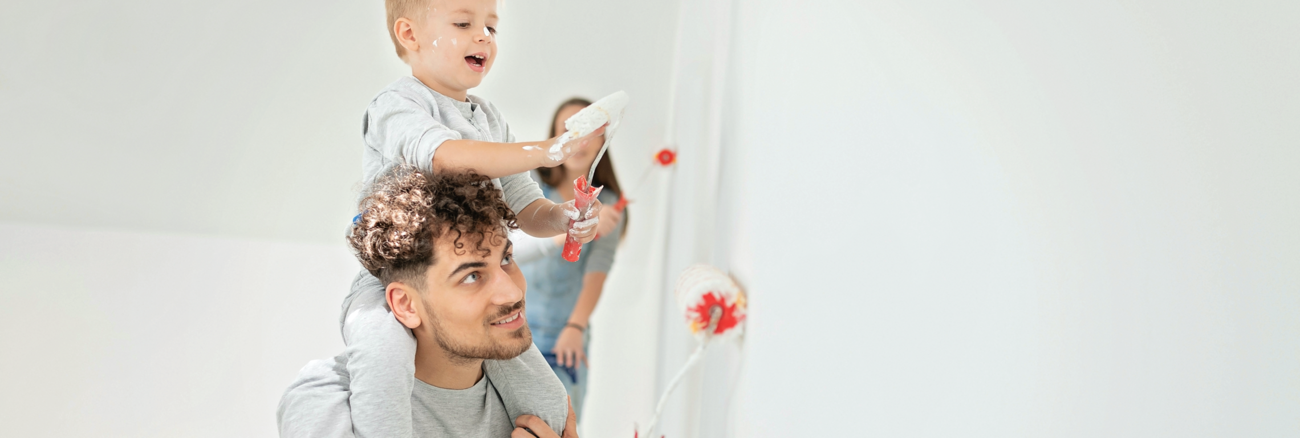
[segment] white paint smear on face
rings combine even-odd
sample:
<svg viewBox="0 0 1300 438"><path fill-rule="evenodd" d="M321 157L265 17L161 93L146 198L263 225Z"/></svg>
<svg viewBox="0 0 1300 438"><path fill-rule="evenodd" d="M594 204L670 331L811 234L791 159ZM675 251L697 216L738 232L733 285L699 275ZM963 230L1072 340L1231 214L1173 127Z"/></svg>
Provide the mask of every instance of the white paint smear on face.
<svg viewBox="0 0 1300 438"><path fill-rule="evenodd" d="M457 43L457 39L455 38L454 38L452 40L454 46L455 46L459 43Z"/></svg>
<svg viewBox="0 0 1300 438"><path fill-rule="evenodd" d="M484 27L483 29L485 36L491 36L488 27Z"/></svg>

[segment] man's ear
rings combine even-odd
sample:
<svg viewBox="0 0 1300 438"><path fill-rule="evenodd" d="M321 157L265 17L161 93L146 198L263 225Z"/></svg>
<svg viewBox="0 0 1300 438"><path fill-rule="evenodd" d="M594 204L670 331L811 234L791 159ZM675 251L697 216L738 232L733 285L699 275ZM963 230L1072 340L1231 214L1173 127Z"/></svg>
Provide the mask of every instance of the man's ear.
<svg viewBox="0 0 1300 438"><path fill-rule="evenodd" d="M420 44L415 36L412 21L404 17L395 20L394 24L393 33L397 41L405 50L407 54L415 53L419 53Z"/></svg>
<svg viewBox="0 0 1300 438"><path fill-rule="evenodd" d="M389 306L396 319L405 326L410 329L414 329L420 326L421 319L417 309L419 305L417 293L414 289L400 282L391 282L386 288L386 299Z"/></svg>

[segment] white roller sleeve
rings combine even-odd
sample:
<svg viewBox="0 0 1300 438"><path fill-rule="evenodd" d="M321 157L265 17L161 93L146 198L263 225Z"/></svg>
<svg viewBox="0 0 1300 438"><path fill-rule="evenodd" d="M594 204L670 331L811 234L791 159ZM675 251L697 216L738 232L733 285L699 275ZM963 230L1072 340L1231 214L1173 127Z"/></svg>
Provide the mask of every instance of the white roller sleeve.
<svg viewBox="0 0 1300 438"><path fill-rule="evenodd" d="M738 335L742 332L746 315L746 297L741 289L730 276L718 269L708 265L698 264L689 267L681 274L675 288L675 295L677 306L692 333L703 342L707 336L706 330L710 321L710 308L720 307L723 313L712 335L716 337L730 337Z"/></svg>
<svg viewBox="0 0 1300 438"><path fill-rule="evenodd" d="M616 130L621 119L622 113L628 102L628 95L623 91L618 91L610 95L600 99L566 119L565 124L566 130L574 133L574 137L581 137L593 131L608 122L609 124L606 130L606 137Z"/></svg>

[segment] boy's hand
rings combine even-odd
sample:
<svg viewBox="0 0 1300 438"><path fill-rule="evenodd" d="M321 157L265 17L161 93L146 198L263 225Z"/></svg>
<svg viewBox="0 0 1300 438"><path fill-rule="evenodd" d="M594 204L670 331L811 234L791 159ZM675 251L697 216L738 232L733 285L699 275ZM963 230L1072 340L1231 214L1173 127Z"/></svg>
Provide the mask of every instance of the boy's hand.
<svg viewBox="0 0 1300 438"><path fill-rule="evenodd" d="M541 151L539 167L554 167L560 165L581 148L595 138L604 134L607 124L582 137L574 138L572 132L567 132L544 142L539 145Z"/></svg>
<svg viewBox="0 0 1300 438"><path fill-rule="evenodd" d="M522 415L517 418L515 423L516 427L511 434L511 438L578 438L576 431L576 417L570 401L568 408L568 412L562 436L557 435L545 422L538 417L531 415Z"/></svg>
<svg viewBox="0 0 1300 438"><path fill-rule="evenodd" d="M600 219L603 208L603 204L597 199L593 199L589 207L586 215L579 217L581 213L575 206L575 201L568 201L562 204L558 204L563 215L567 219L575 221L572 228L568 230L568 235L572 237L579 242L585 244L595 239L601 219Z"/></svg>

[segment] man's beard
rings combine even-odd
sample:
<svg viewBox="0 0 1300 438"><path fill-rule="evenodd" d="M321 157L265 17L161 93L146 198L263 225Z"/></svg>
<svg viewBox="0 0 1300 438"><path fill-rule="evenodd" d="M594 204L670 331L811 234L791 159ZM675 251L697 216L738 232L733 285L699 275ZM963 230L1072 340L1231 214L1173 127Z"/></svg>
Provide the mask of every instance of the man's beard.
<svg viewBox="0 0 1300 438"><path fill-rule="evenodd" d="M529 349L532 345L531 332L527 324L509 335L510 339L517 339L522 340L518 346L499 342L490 336L486 336L486 345L472 345L461 339L456 339L444 330L440 320L427 301L424 305L426 313L430 316L432 331L435 342L454 359L466 359L507 360L515 358ZM499 319L524 308L524 299L510 306L501 306L496 314L488 319L488 321Z"/></svg>

